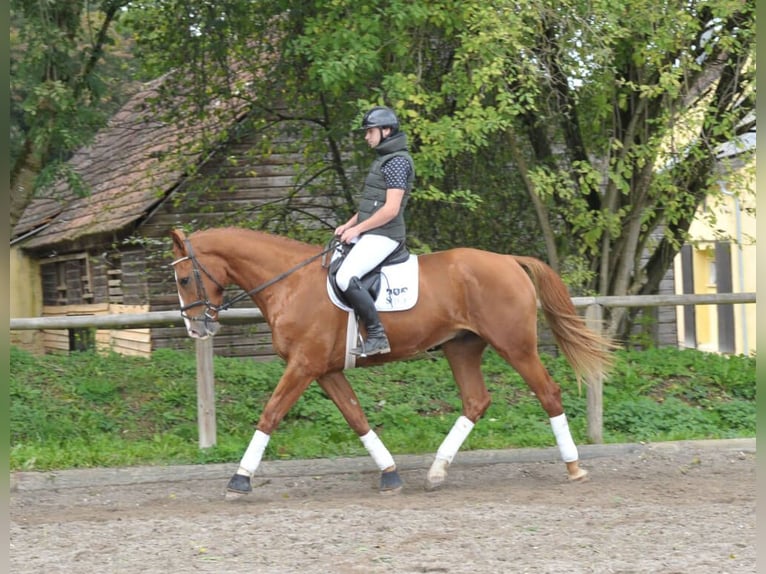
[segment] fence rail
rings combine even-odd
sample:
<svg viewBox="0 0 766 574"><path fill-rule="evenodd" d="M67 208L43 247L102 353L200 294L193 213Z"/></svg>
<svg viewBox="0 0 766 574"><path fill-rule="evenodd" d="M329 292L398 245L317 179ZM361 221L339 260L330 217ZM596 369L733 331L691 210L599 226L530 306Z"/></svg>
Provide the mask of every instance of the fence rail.
<svg viewBox="0 0 766 574"><path fill-rule="evenodd" d="M603 307L651 307L697 305L751 304L756 302L756 294L752 292L707 294L573 297L572 300L576 308L585 309L585 315L592 328L599 328ZM184 323L178 310L132 314L88 315L83 314L51 317L10 318L10 330L68 329L73 328L145 328L155 326L176 326ZM198 428L200 448L207 448L216 444L216 426L212 339L196 341L197 367ZM602 443L602 381L587 381L588 433L591 442ZM238 324L263 321L263 316L257 308L230 309L220 313L219 319L222 324Z"/></svg>
<svg viewBox="0 0 766 574"><path fill-rule="evenodd" d="M71 328L146 328L154 326L178 326L184 323L179 311L158 311L145 313L100 315L75 314L64 316L48 317L10 318L10 330L66 329ZM691 305L745 304L756 302L756 295L753 291L745 293L733 293L682 295L603 296L581 297L572 297L575 308L586 308L593 305L599 305L603 307L649 307ZM259 309L255 308L229 309L221 312L219 318L222 324L237 324L263 321L263 317Z"/></svg>

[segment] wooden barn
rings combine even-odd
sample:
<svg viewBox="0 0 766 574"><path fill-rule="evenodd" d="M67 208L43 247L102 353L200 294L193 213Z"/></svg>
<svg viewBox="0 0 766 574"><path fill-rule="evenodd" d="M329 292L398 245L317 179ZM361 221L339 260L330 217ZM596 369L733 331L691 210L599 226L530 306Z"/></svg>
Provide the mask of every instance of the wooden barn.
<svg viewBox="0 0 766 574"><path fill-rule="evenodd" d="M282 122L279 128L254 128L249 122L248 107L235 101L217 104L215 119L205 124L161 121L153 105L164 80L160 79L145 85L111 120L88 147L78 151L69 162L90 194L78 196L66 181L59 182L46 196L32 201L11 233L11 317L105 314L165 311L179 308L171 267L169 230L177 226L192 230L225 225L243 225L275 228L269 218L288 213L306 219L305 224L329 231L334 222L329 203L310 186L300 183L305 158L298 140ZM164 328L107 330L71 329L65 331L11 332L11 343L40 352L65 351L93 346L126 354L148 355L157 348L192 348L193 344L181 326ZM268 328L262 324L227 327L215 339L215 352L222 356L273 356ZM205 144L223 133L228 136L214 147Z"/></svg>

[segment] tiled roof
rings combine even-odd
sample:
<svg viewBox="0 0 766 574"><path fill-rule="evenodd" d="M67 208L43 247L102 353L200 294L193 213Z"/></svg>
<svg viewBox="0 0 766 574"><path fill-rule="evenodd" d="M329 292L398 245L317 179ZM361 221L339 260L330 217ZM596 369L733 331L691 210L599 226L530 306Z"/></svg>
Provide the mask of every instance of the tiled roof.
<svg viewBox="0 0 766 574"><path fill-rule="evenodd" d="M164 77L147 84L113 116L106 127L99 131L90 145L77 151L69 162L91 192L86 197L77 197L65 181L60 181L46 193L47 197L33 200L26 208L11 235L16 238L27 236L20 245L26 248L42 248L80 239L88 236L121 231L149 212L182 178L185 170L172 152L184 149L184 163L200 162L202 152L198 144L206 129L226 129L244 113L244 106L236 101L215 106L220 116L206 124L189 122L185 127L161 121L153 110L152 100L157 97Z"/></svg>

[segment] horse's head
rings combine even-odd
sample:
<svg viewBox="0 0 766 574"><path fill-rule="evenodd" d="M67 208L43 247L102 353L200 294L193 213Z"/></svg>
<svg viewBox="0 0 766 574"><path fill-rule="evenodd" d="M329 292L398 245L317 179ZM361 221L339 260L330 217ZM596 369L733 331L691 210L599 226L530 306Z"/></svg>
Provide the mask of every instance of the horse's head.
<svg viewBox="0 0 766 574"><path fill-rule="evenodd" d="M172 262L181 309L181 313L189 336L198 339L205 339L214 335L219 331L218 313L223 299L224 287L210 272L197 257L190 241L181 230L171 230L175 260Z"/></svg>

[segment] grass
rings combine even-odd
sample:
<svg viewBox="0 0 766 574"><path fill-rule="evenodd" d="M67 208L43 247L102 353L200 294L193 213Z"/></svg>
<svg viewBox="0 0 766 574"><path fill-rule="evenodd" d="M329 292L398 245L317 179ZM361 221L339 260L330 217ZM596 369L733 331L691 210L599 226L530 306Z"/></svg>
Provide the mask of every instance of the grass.
<svg viewBox="0 0 766 574"><path fill-rule="evenodd" d="M10 365L10 470L52 470L87 467L235 462L242 456L263 408L282 371L282 363L215 357L216 390L217 446L199 450L197 440L196 368L194 353L160 350L149 359L90 353L37 356L12 347ZM729 357L689 350L663 348L644 351L618 351L614 371L604 386L604 440L609 443L747 437L755 436L755 358ZM369 420L393 454L434 452L460 413L461 405L449 367L444 358L428 358L347 372ZM492 352L485 353L484 374L494 402L463 446L463 450L553 446L554 442L546 414L518 375ZM362 444L318 386L313 383L274 433L266 452L265 459L307 458L367 455ZM586 443L587 411L585 390L579 395L573 373L563 358L544 357L544 361L554 379L562 385L565 408L576 443Z"/></svg>

